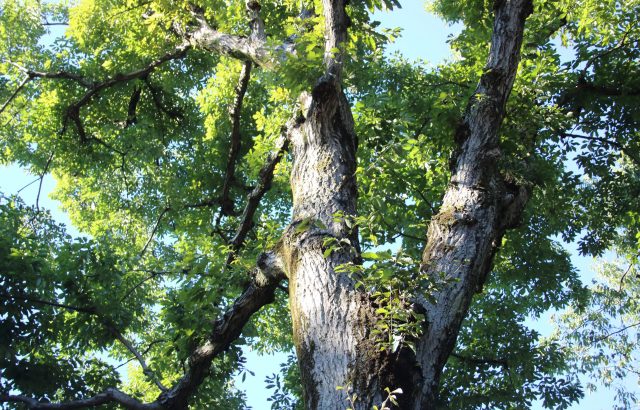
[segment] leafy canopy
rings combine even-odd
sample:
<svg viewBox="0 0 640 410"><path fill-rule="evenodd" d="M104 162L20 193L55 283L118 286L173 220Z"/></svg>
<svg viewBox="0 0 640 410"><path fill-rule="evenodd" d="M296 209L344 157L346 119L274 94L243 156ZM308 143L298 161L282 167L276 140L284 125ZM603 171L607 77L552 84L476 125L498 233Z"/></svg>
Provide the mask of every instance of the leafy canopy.
<svg viewBox="0 0 640 410"><path fill-rule="evenodd" d="M248 271L262 251L272 248L289 222L291 203L288 175L292 161L286 154L275 168L271 188L260 203L243 246L233 241L251 190L264 180L260 169L277 146L282 127L297 110L299 93L310 88L323 70L323 26L320 1L279 0L261 3L267 45L293 43L295 51L271 70L253 66L240 109L235 109L244 64L233 57L185 45L182 33L192 25L195 9L219 32L250 37L245 1L90 0L53 2L2 0L0 27L0 162L24 165L34 176L52 172L59 183L54 193L84 237L73 239L44 212L8 195L0 198L0 369L0 390L56 401L91 396L110 386L150 401L179 378L188 355L207 336L212 320L223 313L249 282ZM601 337L612 332L608 319L637 317L638 277L611 266L603 270L610 283L589 289L581 282L559 240L578 242L582 254L598 255L615 246L637 267L639 246L640 88L639 1L539 1L527 23L520 67L501 132L501 172L515 183L533 186L534 194L521 227L505 237L488 283L476 297L443 376L442 395L453 408L524 408L539 398L547 408L564 408L583 395L571 363L615 377L635 369L630 361L638 339ZM352 1L347 8L351 21L346 49L344 86L352 106L358 138L359 232L366 264L356 269L387 316L377 331L387 336L387 350L412 331L409 315L394 303L415 280L428 221L437 211L448 180L454 130L483 69L491 33L492 1L436 0L427 6L447 22L461 22L465 27L450 43L457 57L437 67L384 54L397 32L380 30L371 12L394 6L387 0ZM243 346L263 352L292 351L291 328L285 292L277 292L276 301L254 317L241 336L213 366L194 403L199 408L242 408L245 396L234 385L232 377L244 372ZM571 305L573 309L564 323L572 331L563 338L541 339L525 319ZM291 406L300 396L294 359L269 384L277 387L272 407ZM149 371L143 369L123 340L142 352ZM623 362L613 373L607 371L609 353ZM127 378L119 377L117 363L127 363ZM395 334L386 324L396 322ZM586 350L573 351L575 342Z"/></svg>

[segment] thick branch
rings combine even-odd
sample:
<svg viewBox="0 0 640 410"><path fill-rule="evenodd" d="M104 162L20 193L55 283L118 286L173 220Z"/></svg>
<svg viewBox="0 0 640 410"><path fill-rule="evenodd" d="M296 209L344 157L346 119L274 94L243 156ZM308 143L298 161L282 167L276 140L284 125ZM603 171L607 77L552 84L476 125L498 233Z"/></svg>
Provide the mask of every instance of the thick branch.
<svg viewBox="0 0 640 410"><path fill-rule="evenodd" d="M263 306L272 302L274 298L274 293L279 284L285 278L280 257L274 252L261 254L257 263L258 268L254 271L252 283L236 300L231 308L219 319L215 322L213 330L207 341L193 352L189 359L189 366L187 372L173 388L166 392L162 393L156 402L168 409L182 409L187 408L188 400L207 375L211 363L214 358L229 347L232 342L237 339L247 321Z"/></svg>
<svg viewBox="0 0 640 410"><path fill-rule="evenodd" d="M190 46L186 43L178 46L174 50L155 60L150 63L143 68L126 73L119 73L108 79L102 82L93 84L87 92L77 101L68 107L66 117L72 119L75 123L81 138L87 139L79 119L79 112L80 108L89 103L91 99L101 91L117 84L133 80L146 78L154 69L166 62L184 57Z"/></svg>
<svg viewBox="0 0 640 410"><path fill-rule="evenodd" d="M265 38L263 38L259 35L253 35L249 38L222 33L212 28L201 14L194 14L194 18L200 27L195 31L189 34L189 41L192 46L245 61L250 61L257 65L267 69L272 69L288 55L294 52L294 45L291 43L284 43L279 46L275 47L268 45Z"/></svg>
<svg viewBox="0 0 640 410"><path fill-rule="evenodd" d="M417 406L429 408L436 402L441 371L454 346L463 319L469 307L473 294L482 286L491 267L496 250L506 229L516 224L529 197L529 190L525 187L514 186L502 178L496 164L501 154L499 146L499 129L504 117L506 102L511 91L519 62L525 20L532 11L532 0L504 0L495 3L493 33L486 65L477 87L467 106L463 119L455 134L458 148L453 164L450 185L445 193L439 213L431 219L427 242L422 258L421 273L438 280L444 276L446 281L439 290L430 295L437 303L422 301L428 327L418 343L417 354L422 370L424 381Z"/></svg>
<svg viewBox="0 0 640 410"><path fill-rule="evenodd" d="M339 83L342 71L343 52L342 48L347 36L347 30L349 23L349 19L346 13L344 0L323 0L323 5L325 21L325 54L324 59L327 75L333 78Z"/></svg>
<svg viewBox="0 0 640 410"><path fill-rule="evenodd" d="M155 403L144 404L130 396L116 389L108 388L104 392L90 398L61 403L54 403L42 402L29 397L18 395L0 395L0 402L9 403L9 402L26 404L29 409L57 409L62 410L81 409L111 403L117 403L128 409L137 410L154 410L162 408Z"/></svg>

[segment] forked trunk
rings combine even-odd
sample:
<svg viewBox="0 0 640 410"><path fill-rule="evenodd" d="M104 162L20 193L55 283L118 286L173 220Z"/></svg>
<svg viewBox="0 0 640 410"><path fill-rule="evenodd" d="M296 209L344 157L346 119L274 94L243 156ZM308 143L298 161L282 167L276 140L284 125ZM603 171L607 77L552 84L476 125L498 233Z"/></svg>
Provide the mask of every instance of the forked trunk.
<svg viewBox="0 0 640 410"><path fill-rule="evenodd" d="M341 264L360 263L357 232L350 229L344 218L356 214L356 140L350 108L340 86L340 58L329 57L326 62L327 74L321 79L304 106L304 116L290 133L293 161L291 180L294 207L293 222L284 237L281 252L289 280L290 302L295 344L299 361L306 405L307 409L369 409L385 400L384 388L402 388L400 408L430 409L438 407L437 393L442 369L455 344L457 335L474 293L484 282L499 242L505 230L517 221L528 198L528 190L505 184L495 164L500 154L498 131L517 68L525 18L530 12L531 0L509 0L496 3L494 30L487 66L456 135L459 146L449 188L446 192L440 213L431 221L421 271L423 275L446 278L445 284L435 296L437 304L431 304L419 295L417 304L426 316L425 330L418 343L417 356L407 349L391 355L377 349L369 334L376 320L373 307L364 292L356 290L353 278L337 269ZM327 24L327 50L333 50L344 38L344 9L341 1L324 0ZM325 252L329 243L342 244L330 252Z"/></svg>

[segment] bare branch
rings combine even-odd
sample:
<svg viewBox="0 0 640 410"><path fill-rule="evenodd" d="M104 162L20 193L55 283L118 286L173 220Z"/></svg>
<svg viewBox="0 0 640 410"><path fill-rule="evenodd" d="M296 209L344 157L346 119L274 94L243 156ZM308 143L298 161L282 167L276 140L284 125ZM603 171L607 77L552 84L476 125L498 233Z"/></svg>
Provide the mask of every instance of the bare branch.
<svg viewBox="0 0 640 410"><path fill-rule="evenodd" d="M26 76L14 91L0 108L0 115L12 101L32 78L30 76Z"/></svg>
<svg viewBox="0 0 640 410"><path fill-rule="evenodd" d="M8 395L4 394L0 395L0 402L8 403L9 402L26 404L31 409L57 409L62 410L79 409L111 403L117 403L128 409L137 410L151 410L162 409L157 403L144 404L117 389L108 388L104 392L90 398L61 403L54 403L42 402L32 398L20 395Z"/></svg>
<svg viewBox="0 0 640 410"><path fill-rule="evenodd" d="M244 209L241 221L230 244L232 249L227 258L226 264L228 265L235 261L236 253L242 245L248 233L253 225L253 217L263 196L270 189L275 168L288 148L287 127L283 127L277 149L271 153L265 164L260 171L258 184L249 194L247 198L247 203Z"/></svg>
<svg viewBox="0 0 640 410"><path fill-rule="evenodd" d="M162 391L167 391L167 388L161 383L159 379L155 374L148 366L142 355L135 348L122 334L118 329L114 327L110 327L110 331L113 333L114 337L128 349L135 357L137 359L143 370L143 373Z"/></svg>
<svg viewBox="0 0 640 410"><path fill-rule="evenodd" d="M235 176L235 167L241 146L240 119L243 102L248 86L251 70L252 62L245 62L242 68L238 84L236 88L236 94L233 105L230 110L230 114L232 122L231 140L227 164L225 174L222 192L222 196L220 200L221 208L221 214L228 215L233 214L233 202L229 197L231 183Z"/></svg>

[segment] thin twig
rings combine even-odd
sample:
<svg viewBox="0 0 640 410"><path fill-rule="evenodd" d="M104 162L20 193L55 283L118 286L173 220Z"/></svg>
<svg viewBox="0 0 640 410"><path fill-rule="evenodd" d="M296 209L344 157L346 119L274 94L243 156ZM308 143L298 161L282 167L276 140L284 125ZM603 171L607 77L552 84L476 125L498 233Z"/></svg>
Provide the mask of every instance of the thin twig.
<svg viewBox="0 0 640 410"><path fill-rule="evenodd" d="M96 308L92 306L88 307L77 306L44 300L27 296L23 296L15 295L4 293L0 293L0 298L9 299L34 303L47 306L56 307L87 314L94 315L98 315Z"/></svg>
<svg viewBox="0 0 640 410"><path fill-rule="evenodd" d="M159 343L166 342L168 341L165 339L159 339L161 340L156 340L152 342L150 342L146 349L140 354L145 355L151 350L151 349L154 345ZM113 368L116 370L136 359L137 358L133 357Z"/></svg>
<svg viewBox="0 0 640 410"><path fill-rule="evenodd" d="M161 406L156 403L145 404L119 390L112 388L107 388L104 392L89 398L75 400L63 403L55 403L43 402L28 396L3 394L0 395L0 402L4 402L23 403L27 405L29 409L57 409L59 410L89 408L113 402L118 403L128 409L135 410L160 410Z"/></svg>
<svg viewBox="0 0 640 410"><path fill-rule="evenodd" d="M122 334L119 330L112 326L109 330L110 330L118 341L124 345L135 357L137 359L143 370L143 372L162 392L167 391L167 388L162 384L157 376L148 366L142 355L137 350Z"/></svg>
<svg viewBox="0 0 640 410"><path fill-rule="evenodd" d="M39 200L41 192L43 181L48 171L50 165L52 161L54 155L53 151L50 155L46 164L39 179L40 179L35 206L36 204L36 210L39 210Z"/></svg>
<svg viewBox="0 0 640 410"><path fill-rule="evenodd" d="M16 193L17 194L19 194L21 192L25 189L32 185L36 182L40 180L40 177L37 177L32 181L20 188Z"/></svg>
<svg viewBox="0 0 640 410"><path fill-rule="evenodd" d="M170 211L172 209L169 207L165 207L158 217L153 229L145 245L139 255L139 257L142 257L146 251L148 247L152 241L158 229L162 219L166 213Z"/></svg>
<svg viewBox="0 0 640 410"><path fill-rule="evenodd" d="M625 272L622 276L620 280L619 287L619 292L622 292L622 288L627 275L628 275L631 270L635 265L635 263L633 262L631 262ZM636 258L640 256L640 253L638 253L638 254L633 257Z"/></svg>
<svg viewBox="0 0 640 410"><path fill-rule="evenodd" d="M599 337L594 339L592 343L593 344L597 343L617 334L621 333L631 328L635 327L640 326L640 322L638 322L633 324L622 327L624 328L618 329L618 330Z"/></svg>
<svg viewBox="0 0 640 410"><path fill-rule="evenodd" d="M617 148L629 157L635 163L640 166L640 157L639 157L627 147L616 141L605 138L578 134L563 132L559 135L564 138L571 138L580 139L599 142L602 144L611 146Z"/></svg>
<svg viewBox="0 0 640 410"><path fill-rule="evenodd" d="M146 282L149 280L161 275L164 274L170 273L170 271L152 271L149 276L148 276L144 278L130 289L120 300L123 301L127 299L135 290L141 286Z"/></svg>
<svg viewBox="0 0 640 410"><path fill-rule="evenodd" d="M0 108L0 115L12 101L19 93L22 89L22 88L33 78L27 75L21 82L19 85Z"/></svg>

